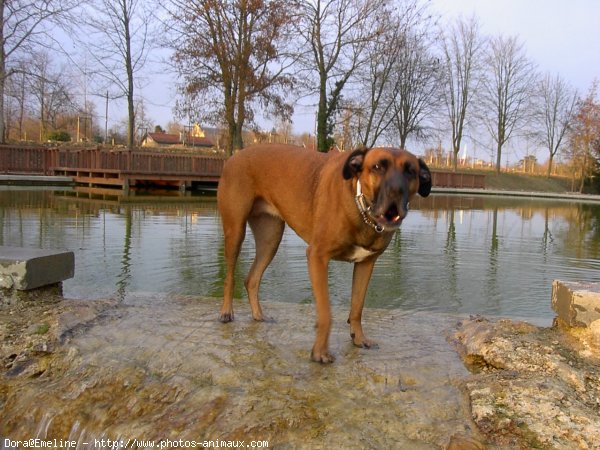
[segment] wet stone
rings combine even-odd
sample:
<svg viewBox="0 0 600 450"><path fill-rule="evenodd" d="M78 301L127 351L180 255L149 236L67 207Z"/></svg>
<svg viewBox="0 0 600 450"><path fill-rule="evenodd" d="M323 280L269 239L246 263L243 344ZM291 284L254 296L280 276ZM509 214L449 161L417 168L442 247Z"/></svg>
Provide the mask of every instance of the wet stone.
<svg viewBox="0 0 600 450"><path fill-rule="evenodd" d="M74 253L70 251L37 249L17 247L0 246L0 288L9 289L28 290L58 283L74 276Z"/></svg>
<svg viewBox="0 0 600 450"><path fill-rule="evenodd" d="M405 448L416 449L593 448L600 439L600 352L558 328L549 329L507 320L490 321L481 317L458 321L456 317L420 312L368 309L363 313L365 333L380 345L377 350L356 348L351 342L346 322L347 308L335 307L330 347L337 361L329 366L310 362L309 355L314 337L314 306L263 302L263 310L275 320L267 323L253 321L246 301L235 302L236 320L225 325L217 320L220 303L217 299L139 294L127 296L122 302L94 302L58 300L0 303L0 331L5 338L0 344L0 435L21 440L32 436L69 439L83 443L98 437L154 440L177 439L265 440L274 449L379 448ZM46 342L51 353L33 351L38 342ZM32 324L42 318L47 327L41 335Z"/></svg>
<svg viewBox="0 0 600 450"><path fill-rule="evenodd" d="M83 332L67 333L40 374L24 377L4 377L0 383L0 403L3 407L0 434L22 439L43 427L48 437L122 436L141 439L183 439L268 440L272 448L394 448L434 449L448 447L452 435L476 442L482 439L470 416L468 399L458 386L468 372L446 336L456 321L450 317L420 313L391 315L387 310L366 310L364 316L366 333L380 345L376 351L352 346L346 322L347 310L334 308L335 322L329 344L337 362L328 366L310 362L309 354L314 336L314 306L265 302L263 308L275 321L263 324L253 321L245 302L236 302L236 321L224 325L217 320L219 300L181 297L130 295L101 320L95 320ZM90 315L79 306L64 311L67 321L56 317L56 324L71 322L73 313L87 321Z"/></svg>

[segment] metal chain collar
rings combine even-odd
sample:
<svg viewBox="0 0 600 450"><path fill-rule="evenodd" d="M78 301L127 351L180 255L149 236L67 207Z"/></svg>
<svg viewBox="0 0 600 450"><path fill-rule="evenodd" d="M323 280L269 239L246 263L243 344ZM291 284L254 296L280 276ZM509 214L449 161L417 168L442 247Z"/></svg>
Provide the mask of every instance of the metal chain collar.
<svg viewBox="0 0 600 450"><path fill-rule="evenodd" d="M357 192L355 197L355 201L361 215L363 219L364 223L372 227L377 233L381 233L384 231L384 227L374 221L370 213L371 206L367 202L366 198L362 192L360 180L357 180L357 184L356 188Z"/></svg>

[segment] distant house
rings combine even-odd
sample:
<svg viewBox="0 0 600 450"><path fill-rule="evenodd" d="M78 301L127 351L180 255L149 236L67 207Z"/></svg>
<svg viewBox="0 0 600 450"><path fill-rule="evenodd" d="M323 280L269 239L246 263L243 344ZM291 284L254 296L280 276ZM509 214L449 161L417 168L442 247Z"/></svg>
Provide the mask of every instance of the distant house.
<svg viewBox="0 0 600 450"><path fill-rule="evenodd" d="M190 147L205 148L211 148L215 146L213 140L205 136L200 126L196 124L190 132L175 134L160 132L147 133L142 139L141 147L162 148Z"/></svg>

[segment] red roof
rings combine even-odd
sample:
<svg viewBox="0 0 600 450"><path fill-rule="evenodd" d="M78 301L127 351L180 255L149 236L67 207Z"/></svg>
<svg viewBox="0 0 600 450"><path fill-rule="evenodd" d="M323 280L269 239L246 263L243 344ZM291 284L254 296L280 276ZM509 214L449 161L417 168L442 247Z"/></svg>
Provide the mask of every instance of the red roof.
<svg viewBox="0 0 600 450"><path fill-rule="evenodd" d="M158 144L176 144L181 143L180 136L176 134L172 134L162 133L148 133L148 136Z"/></svg>
<svg viewBox="0 0 600 450"><path fill-rule="evenodd" d="M179 134L159 133L148 133L148 136L158 144L169 145L185 144L185 145L205 147L210 147L214 146L213 142L209 138L201 137L193 137L195 136L186 137L183 142Z"/></svg>

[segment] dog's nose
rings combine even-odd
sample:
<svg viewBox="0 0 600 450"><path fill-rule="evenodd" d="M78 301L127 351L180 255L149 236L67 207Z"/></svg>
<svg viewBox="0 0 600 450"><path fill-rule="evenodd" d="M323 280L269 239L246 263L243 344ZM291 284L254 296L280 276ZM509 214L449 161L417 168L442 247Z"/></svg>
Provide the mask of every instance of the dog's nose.
<svg viewBox="0 0 600 450"><path fill-rule="evenodd" d="M394 194L401 193L406 185L403 175L399 173L396 173L387 180L386 186L389 194Z"/></svg>

